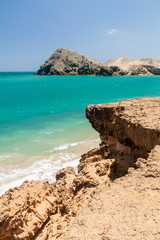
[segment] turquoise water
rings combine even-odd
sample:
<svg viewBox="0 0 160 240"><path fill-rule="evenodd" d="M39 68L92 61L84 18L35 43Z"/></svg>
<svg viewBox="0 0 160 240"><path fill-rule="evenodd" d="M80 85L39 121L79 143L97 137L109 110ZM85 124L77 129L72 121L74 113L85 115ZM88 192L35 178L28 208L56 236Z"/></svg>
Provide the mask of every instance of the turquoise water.
<svg viewBox="0 0 160 240"><path fill-rule="evenodd" d="M38 164L38 160L31 160L40 158L46 161L51 157L52 165L50 168L54 167L54 162L59 161L62 159L66 162L79 158L80 154L87 145L90 147L98 137L98 134L93 130L85 117L85 109L88 104L93 104L118 101L137 97L150 96L160 96L160 76L154 76L106 77L84 76L37 76L32 73L0 73L0 172L0 181L5 178L6 181L13 176L13 171L19 170L19 174L24 170L32 166L34 170L33 164ZM40 167L40 171L44 173L44 169ZM15 171L15 179L19 176ZM41 175L37 172L37 176Z"/></svg>

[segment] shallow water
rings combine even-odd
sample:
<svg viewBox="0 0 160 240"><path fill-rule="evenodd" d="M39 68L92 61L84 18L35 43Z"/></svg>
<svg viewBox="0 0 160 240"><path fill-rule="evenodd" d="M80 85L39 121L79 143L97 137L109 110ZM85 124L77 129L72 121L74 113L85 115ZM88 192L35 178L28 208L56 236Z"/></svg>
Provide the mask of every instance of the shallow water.
<svg viewBox="0 0 160 240"><path fill-rule="evenodd" d="M85 109L88 104L94 104L108 102L113 102L130 98L149 96L160 96L160 76L130 77L106 77L84 76L37 76L32 73L0 73L0 175L1 193L9 188L20 184L26 179L37 179L54 181L54 174L56 170L68 164L76 166L81 154L93 147L97 145L98 134L93 130L85 117Z"/></svg>

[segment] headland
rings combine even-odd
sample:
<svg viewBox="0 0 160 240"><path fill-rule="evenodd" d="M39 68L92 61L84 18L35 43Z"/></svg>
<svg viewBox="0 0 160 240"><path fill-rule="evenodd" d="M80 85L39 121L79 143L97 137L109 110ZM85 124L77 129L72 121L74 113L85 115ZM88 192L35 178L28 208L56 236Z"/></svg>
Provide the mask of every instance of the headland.
<svg viewBox="0 0 160 240"><path fill-rule="evenodd" d="M33 181L26 181L19 187L7 191L0 199L0 240L31 239L60 239L73 239L78 240L83 239L114 240L143 239L158 240L160 237L160 189L159 185L160 181L160 102L160 97L153 98L142 98L113 103L94 105L89 105L86 110L86 115L93 127L99 132L101 140L100 146L82 155L78 168L77 175L72 167L68 167L59 171L56 176L56 181L53 185L47 182Z"/></svg>

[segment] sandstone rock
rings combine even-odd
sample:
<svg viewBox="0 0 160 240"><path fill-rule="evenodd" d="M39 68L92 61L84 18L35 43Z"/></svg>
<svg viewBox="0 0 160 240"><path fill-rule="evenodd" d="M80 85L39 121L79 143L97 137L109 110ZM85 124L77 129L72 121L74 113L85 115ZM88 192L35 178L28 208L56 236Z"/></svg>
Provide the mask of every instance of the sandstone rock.
<svg viewBox="0 0 160 240"><path fill-rule="evenodd" d="M72 224L66 232L65 230L59 238L59 240L72 239L87 239L100 240L104 239L127 240L156 240L160 239L160 185L159 187L160 179L160 175L156 173L160 165L160 147L158 144L151 152L148 159L144 161L154 162L154 167L147 164L145 164L131 173L122 178L117 179L111 183L109 187L101 187L92 197L88 204L75 218ZM147 174L148 171L153 173L151 174ZM80 225L79 223L84 223Z"/></svg>
<svg viewBox="0 0 160 240"><path fill-rule="evenodd" d="M71 167L66 167L66 168L59 170L56 175L56 179L57 181L61 178L63 178L70 174L73 175L75 175L75 170Z"/></svg>
<svg viewBox="0 0 160 240"><path fill-rule="evenodd" d="M102 142L98 148L94 149L83 155L78 166L78 174L75 174L74 168L68 167L59 171L56 176L57 181L53 184L37 182L26 182L20 187L11 189L0 198L0 239L4 240L31 239L29 240L74 239L91 239L96 240L109 239L160 240L160 164L160 97L155 98L149 98L135 99L122 102L96 105L90 105L87 107L86 114L93 127L99 132Z"/></svg>
<svg viewBox="0 0 160 240"><path fill-rule="evenodd" d="M48 219L51 213L56 213L56 208L55 199L52 186L47 183L42 183L38 181L36 182L29 182L25 181L23 185L19 187L5 193L0 199L0 240L25 239L31 239L35 234L42 226Z"/></svg>
<svg viewBox="0 0 160 240"><path fill-rule="evenodd" d="M120 102L114 103L94 105L89 105L86 111L86 115L89 120L94 128L98 131L103 142L107 143L109 139L109 136L117 140L121 143L127 146L135 146L142 150L146 151L151 151L155 145L160 144L160 124L159 120L160 98L158 97L156 98L142 98Z"/></svg>

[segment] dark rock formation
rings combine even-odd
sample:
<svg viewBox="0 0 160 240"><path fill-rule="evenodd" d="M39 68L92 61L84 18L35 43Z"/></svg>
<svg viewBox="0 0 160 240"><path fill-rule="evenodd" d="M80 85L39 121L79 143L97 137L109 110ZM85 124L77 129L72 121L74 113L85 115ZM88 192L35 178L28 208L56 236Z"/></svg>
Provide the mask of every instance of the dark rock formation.
<svg viewBox="0 0 160 240"><path fill-rule="evenodd" d="M88 75L107 76L111 76L112 74L112 70L108 67L103 64L88 57L84 55L82 55L71 50L63 48L56 50L53 54L40 68L37 73L39 75Z"/></svg>

